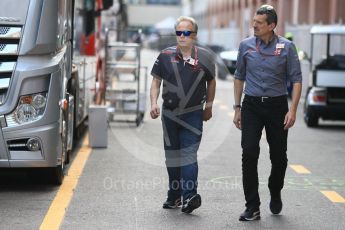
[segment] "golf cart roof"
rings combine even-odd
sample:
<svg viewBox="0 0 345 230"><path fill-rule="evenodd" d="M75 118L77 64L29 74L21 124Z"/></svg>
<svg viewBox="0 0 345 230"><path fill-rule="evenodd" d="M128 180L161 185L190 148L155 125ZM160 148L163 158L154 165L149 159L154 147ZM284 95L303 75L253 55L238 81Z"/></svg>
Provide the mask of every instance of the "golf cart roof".
<svg viewBox="0 0 345 230"><path fill-rule="evenodd" d="M336 24L334 25L321 25L313 26L311 29L310 33L313 34L332 34L341 35L345 35L345 25Z"/></svg>

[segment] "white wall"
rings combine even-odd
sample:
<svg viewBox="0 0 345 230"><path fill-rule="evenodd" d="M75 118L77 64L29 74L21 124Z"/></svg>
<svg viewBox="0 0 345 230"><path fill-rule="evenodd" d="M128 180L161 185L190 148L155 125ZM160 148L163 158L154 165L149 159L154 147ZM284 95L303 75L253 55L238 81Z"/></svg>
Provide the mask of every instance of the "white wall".
<svg viewBox="0 0 345 230"><path fill-rule="evenodd" d="M200 43L213 45L219 45L224 47L225 49L230 50L237 50L240 42L240 33L239 29L235 28L225 28L223 29L215 29L211 31L211 35L210 35L208 30L203 29L202 28L198 34L198 39Z"/></svg>
<svg viewBox="0 0 345 230"><path fill-rule="evenodd" d="M286 24L285 27L285 31L287 32L291 32L293 35L293 41L298 48L308 53L309 56L311 47L310 43L311 41L310 28L311 30L312 25L292 25ZM279 34L282 36L284 36L284 34Z"/></svg>
<svg viewBox="0 0 345 230"><path fill-rule="evenodd" d="M192 12L192 2L189 0L182 0L182 15L184 15L191 16Z"/></svg>
<svg viewBox="0 0 345 230"><path fill-rule="evenodd" d="M206 11L207 11L208 1L209 0L193 0L192 3L192 8L191 13L193 14L197 14L202 13Z"/></svg>
<svg viewBox="0 0 345 230"><path fill-rule="evenodd" d="M152 26L158 22L159 22L170 16L177 18L181 15L182 11L182 10L181 6L177 6L157 5L128 5L128 17L129 25L132 26Z"/></svg>

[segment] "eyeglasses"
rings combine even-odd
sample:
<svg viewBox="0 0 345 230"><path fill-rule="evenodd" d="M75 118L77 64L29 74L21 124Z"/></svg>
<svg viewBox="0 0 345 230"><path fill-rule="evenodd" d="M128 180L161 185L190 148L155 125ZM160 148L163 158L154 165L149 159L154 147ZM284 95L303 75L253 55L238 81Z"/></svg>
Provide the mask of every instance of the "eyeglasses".
<svg viewBox="0 0 345 230"><path fill-rule="evenodd" d="M191 31L176 31L176 35L179 36L183 35L182 34L187 37L191 35L191 34L196 32Z"/></svg>

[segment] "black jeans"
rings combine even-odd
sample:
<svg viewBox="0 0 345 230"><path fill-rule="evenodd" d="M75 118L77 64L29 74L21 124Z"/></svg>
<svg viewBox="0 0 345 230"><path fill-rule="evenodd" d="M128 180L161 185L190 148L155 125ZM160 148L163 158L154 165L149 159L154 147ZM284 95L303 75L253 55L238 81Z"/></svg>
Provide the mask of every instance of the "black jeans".
<svg viewBox="0 0 345 230"><path fill-rule="evenodd" d="M254 97L250 97L246 95L243 101L241 113L242 138L241 143L243 151L242 156L242 167L243 185L246 202L246 207L260 207L260 200L258 190L259 185L257 168L260 149L259 143L261 138L263 128L265 128L267 141L269 145L270 158L272 166L268 184L271 194L278 194L284 185L284 179L287 166L287 141L288 131L284 129L284 120L285 116L288 111L288 104L286 96L265 99Z"/></svg>

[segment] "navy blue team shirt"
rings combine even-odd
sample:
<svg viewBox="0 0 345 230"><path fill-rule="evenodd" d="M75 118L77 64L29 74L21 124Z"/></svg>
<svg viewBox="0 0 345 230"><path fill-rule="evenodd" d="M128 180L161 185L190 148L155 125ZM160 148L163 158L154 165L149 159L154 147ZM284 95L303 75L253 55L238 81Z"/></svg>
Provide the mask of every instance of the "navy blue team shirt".
<svg viewBox="0 0 345 230"><path fill-rule="evenodd" d="M193 45L191 57L184 61L182 54L177 46L172 46L161 51L152 68L151 75L163 81L163 90L162 94L163 102L163 108L172 110L177 109L202 109L203 105L206 100L206 82L215 78L215 65L212 54L204 48Z"/></svg>

